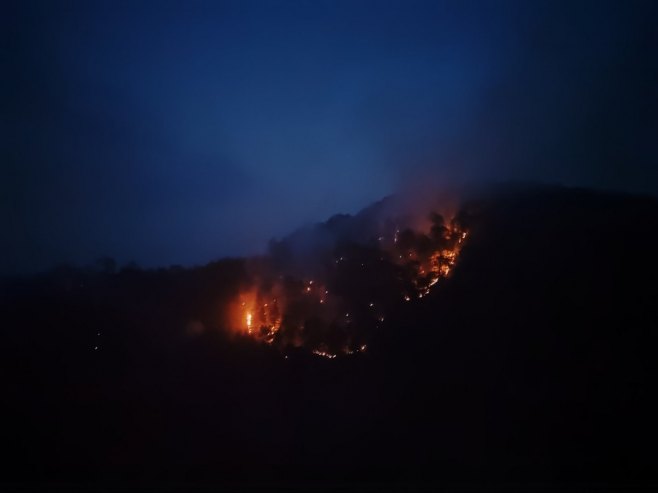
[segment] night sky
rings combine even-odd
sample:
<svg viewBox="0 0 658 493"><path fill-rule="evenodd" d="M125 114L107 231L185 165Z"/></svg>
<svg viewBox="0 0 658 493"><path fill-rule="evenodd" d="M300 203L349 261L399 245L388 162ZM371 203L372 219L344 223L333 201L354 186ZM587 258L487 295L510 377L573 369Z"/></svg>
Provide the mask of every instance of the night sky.
<svg viewBox="0 0 658 493"><path fill-rule="evenodd" d="M417 186L526 180L658 194L658 2L540 2L536 1L374 2L312 0L251 2L119 2L19 1L2 4L2 32L1 231L0 274L37 272L64 261L84 265L105 254L144 266L201 264L224 256L263 252L269 239L339 212L354 212L385 195Z"/></svg>

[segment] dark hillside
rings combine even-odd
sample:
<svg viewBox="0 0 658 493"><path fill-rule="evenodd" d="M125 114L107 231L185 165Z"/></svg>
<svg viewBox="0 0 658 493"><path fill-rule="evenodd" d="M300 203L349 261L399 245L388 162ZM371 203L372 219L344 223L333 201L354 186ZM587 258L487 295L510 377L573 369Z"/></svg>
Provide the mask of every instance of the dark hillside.
<svg viewBox="0 0 658 493"><path fill-rule="evenodd" d="M384 326L374 335L367 353L327 360L298 350L285 356L273 348L219 331L219 309L246 274L244 260L225 260L198 269L124 270L117 273L66 269L3 287L2 324L4 455L4 481L189 481L193 482L334 480L427 481L436 483L579 482L628 483L653 481L658 460L655 394L658 317L658 203L655 199L560 188L522 188L496 191L466 203L460 214L470 233L453 273L426 297L391 306ZM348 230L350 218L340 218Z"/></svg>

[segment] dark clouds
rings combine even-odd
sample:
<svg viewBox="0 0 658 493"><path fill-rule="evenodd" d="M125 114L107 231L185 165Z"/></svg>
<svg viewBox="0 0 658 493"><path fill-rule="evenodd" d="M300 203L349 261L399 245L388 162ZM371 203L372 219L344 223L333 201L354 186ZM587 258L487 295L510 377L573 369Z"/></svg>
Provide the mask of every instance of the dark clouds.
<svg viewBox="0 0 658 493"><path fill-rule="evenodd" d="M528 179L650 192L658 191L656 135L658 65L654 2L269 2L145 2L15 3L4 17L6 77L3 82L2 190L3 256L1 272L23 272L44 268L58 261L88 262L103 253L149 265L204 262L218 256L264 250L268 238L337 212L351 212L411 182Z"/></svg>

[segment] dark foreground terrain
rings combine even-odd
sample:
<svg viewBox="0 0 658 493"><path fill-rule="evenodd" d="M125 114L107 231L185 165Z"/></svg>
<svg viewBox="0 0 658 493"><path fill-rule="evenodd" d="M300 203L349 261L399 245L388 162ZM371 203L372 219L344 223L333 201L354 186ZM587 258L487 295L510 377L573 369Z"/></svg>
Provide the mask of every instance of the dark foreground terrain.
<svg viewBox="0 0 658 493"><path fill-rule="evenodd" d="M616 485L621 487L658 485L658 408L656 404L658 331L658 203L655 199L556 188L499 191L470 202L469 239L452 274L425 298L395 307L365 354L328 360L300 352L285 358L269 346L230 337L215 329L220 302L227 299L245 270L242 260L226 260L195 269L127 270L106 273L64 268L32 280L5 282L0 310L2 333L2 482L13 485L94 484L135 485L192 484L205 485L371 484L402 485ZM185 329L195 319L210 329L193 337Z"/></svg>

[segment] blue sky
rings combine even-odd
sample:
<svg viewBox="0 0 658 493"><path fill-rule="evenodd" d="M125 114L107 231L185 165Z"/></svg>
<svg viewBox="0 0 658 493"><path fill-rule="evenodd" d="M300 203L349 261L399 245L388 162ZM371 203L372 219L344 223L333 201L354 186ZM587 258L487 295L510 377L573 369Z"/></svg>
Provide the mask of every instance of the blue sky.
<svg viewBox="0 0 658 493"><path fill-rule="evenodd" d="M446 184L465 181L534 180L653 193L658 191L656 164L657 106L656 8L654 2L480 2L246 1L232 2L10 2L3 24L9 40L2 52L9 76L3 82L2 219L5 231L0 272L33 272L61 262L87 263L104 254L146 266L202 263L227 255L242 255L263 251L268 239L339 212L354 212L373 201L416 182Z"/></svg>

